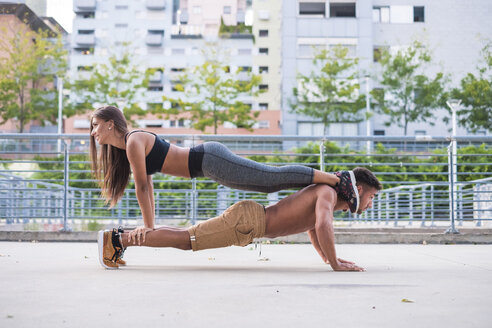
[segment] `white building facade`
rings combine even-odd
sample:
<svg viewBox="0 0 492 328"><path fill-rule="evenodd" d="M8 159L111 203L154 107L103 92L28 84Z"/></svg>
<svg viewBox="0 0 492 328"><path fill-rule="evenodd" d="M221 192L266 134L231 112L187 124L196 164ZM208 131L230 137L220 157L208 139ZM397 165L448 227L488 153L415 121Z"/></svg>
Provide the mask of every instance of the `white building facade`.
<svg viewBox="0 0 492 328"><path fill-rule="evenodd" d="M359 64L361 92L365 93L365 75L377 74L378 64L374 62L374 52L383 47L395 48L408 45L414 40L420 40L429 46L432 52L434 65L428 68L429 73L443 72L451 76L451 86L458 86L460 80L469 72L477 73L475 69L480 57L480 51L484 44L484 38L492 39L492 25L490 21L492 2L487 0L477 0L472 2L461 0L437 1L405 0L335 0L328 1L297 0L298 1L283 1L282 50L282 132L286 135L323 135L323 125L316 119L291 113L289 102L292 98L292 91L296 84L296 77L298 73L308 74L312 69L312 57L311 46L329 46L337 43L347 47L360 59ZM436 111L435 126L425 123L409 123L407 135L449 135L451 126L442 120L450 114L444 109ZM366 135L366 122L356 123L347 122L331 124L326 131L328 135L342 136L355 135ZM396 126L386 126L384 117L376 114L370 119L371 135L403 135L403 129ZM460 136L471 133L460 126L457 131ZM370 88L379 87L376 83L370 80ZM485 130L477 134L488 134Z"/></svg>

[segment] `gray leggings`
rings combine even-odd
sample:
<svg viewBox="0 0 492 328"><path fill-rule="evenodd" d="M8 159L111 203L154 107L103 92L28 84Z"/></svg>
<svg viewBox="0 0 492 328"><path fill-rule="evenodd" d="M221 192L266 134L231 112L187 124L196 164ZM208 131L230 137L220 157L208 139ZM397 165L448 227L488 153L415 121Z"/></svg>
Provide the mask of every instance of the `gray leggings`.
<svg viewBox="0 0 492 328"><path fill-rule="evenodd" d="M243 158L233 153L226 147L220 143L216 142L207 142L203 144L203 158L201 168L203 176L210 178L225 186L236 189L269 193L291 188L297 188L306 186L312 184L314 172L312 168L300 165L289 165L277 167L267 165Z"/></svg>

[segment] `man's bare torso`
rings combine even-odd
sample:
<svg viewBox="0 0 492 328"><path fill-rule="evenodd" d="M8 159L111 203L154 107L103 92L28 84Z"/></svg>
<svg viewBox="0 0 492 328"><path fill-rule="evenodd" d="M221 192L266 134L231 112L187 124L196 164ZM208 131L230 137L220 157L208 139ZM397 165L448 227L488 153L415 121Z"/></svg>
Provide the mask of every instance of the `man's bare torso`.
<svg viewBox="0 0 492 328"><path fill-rule="evenodd" d="M266 212L266 224L265 237L272 238L304 232L314 228L316 220L316 203L319 197L324 197L331 200L334 208L337 200L336 192L331 187L324 185L311 185L283 199L274 205L267 207ZM331 197L326 195L331 193Z"/></svg>

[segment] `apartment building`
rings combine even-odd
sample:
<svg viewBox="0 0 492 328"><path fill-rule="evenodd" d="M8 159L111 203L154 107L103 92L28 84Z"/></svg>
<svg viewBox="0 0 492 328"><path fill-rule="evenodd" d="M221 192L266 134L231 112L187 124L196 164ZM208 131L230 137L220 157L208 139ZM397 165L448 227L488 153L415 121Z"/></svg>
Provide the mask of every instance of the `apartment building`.
<svg viewBox="0 0 492 328"><path fill-rule="evenodd" d="M224 0L208 1L186 0L179 1L163 0L139 0L135 1L115 0L74 0L74 11L77 15L73 23L71 69L72 76L76 76L81 68L94 65L108 59L110 54L129 41L133 49L135 62L141 65L142 71L149 68L156 68L160 70L151 78L151 85L140 102L145 109L155 105L170 106L161 99L165 95L174 99L181 95L174 85L179 82L179 75L193 66L200 65L204 60L202 50L208 47L212 47L218 50L228 62L231 71L235 71L238 67L252 67L253 35L231 35L225 38L218 36L221 20L226 24L233 25L244 23L247 9L246 0ZM191 128L189 118L183 114L169 119L148 115L137 121L141 127L160 133L202 133ZM219 128L218 133L227 134L280 134L279 121L279 112L272 116L269 111L261 111L253 132L236 128L230 123ZM88 114L66 119L66 132L85 133L89 127ZM251 104L253 111L258 109L254 98L240 99Z"/></svg>
<svg viewBox="0 0 492 328"><path fill-rule="evenodd" d="M281 76L282 60L282 24L282 1L275 1L257 0L252 2L253 30L253 34L255 38L255 47L253 55L253 65L255 74L260 74L262 78L262 83L260 87L263 91L255 99L259 110L265 111L273 111L278 114L278 119L280 120L282 95L281 90L282 74Z"/></svg>
<svg viewBox="0 0 492 328"><path fill-rule="evenodd" d="M316 119L291 113L289 101L292 97L292 91L296 84L296 75L300 72L307 75L312 69L312 46L327 47L338 44L348 47L351 53L360 59L359 64L361 92L365 90L365 74L377 73L378 65L375 61L374 52L378 52L382 47L396 48L410 44L415 39L423 41L430 45L435 65L428 69L429 74L441 71L452 74L451 83L456 86L461 78L467 73L474 70L478 61L483 37L492 38L492 25L489 21L492 4L489 0L479 0L471 2L460 0L438 1L404 0L336 0L325 1L305 0L283 1L282 22L282 133L286 135L323 135L323 125ZM427 123L417 123L409 124L408 135L449 135L450 125L443 122L444 117L450 115L444 110L438 110L434 126ZM366 122L357 123L345 122L330 125L326 132L329 136L366 135ZM370 120L372 135L403 135L403 129L395 126L384 126L385 116L375 114ZM458 135L470 134L463 128L458 128ZM371 79L370 88L379 87ZM485 130L478 133L485 134Z"/></svg>

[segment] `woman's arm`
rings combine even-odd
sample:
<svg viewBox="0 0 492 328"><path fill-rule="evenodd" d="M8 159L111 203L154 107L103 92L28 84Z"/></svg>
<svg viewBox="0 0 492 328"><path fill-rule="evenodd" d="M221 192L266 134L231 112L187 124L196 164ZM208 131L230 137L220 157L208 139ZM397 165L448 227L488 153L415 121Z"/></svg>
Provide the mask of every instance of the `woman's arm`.
<svg viewBox="0 0 492 328"><path fill-rule="evenodd" d="M146 172L145 155L145 138L136 135L131 138L130 137L127 143L127 156L131 166L135 183L136 196L140 207L145 227L150 229L154 229L154 215L153 192L152 179L149 180Z"/></svg>
<svg viewBox="0 0 492 328"><path fill-rule="evenodd" d="M155 221L155 207L154 192L154 188L152 179L152 175L147 175L147 184L149 187L149 191L150 189L149 195L150 203L152 207L152 211L154 219L154 223Z"/></svg>

